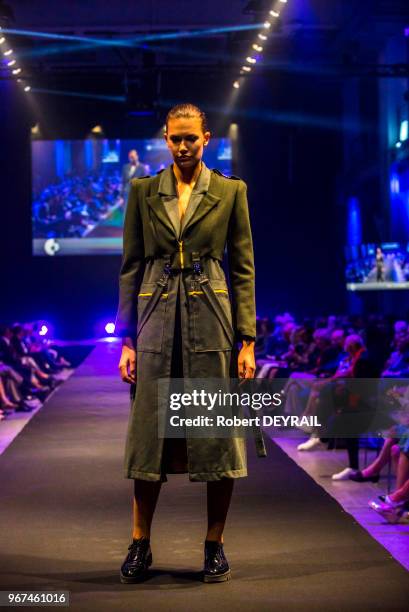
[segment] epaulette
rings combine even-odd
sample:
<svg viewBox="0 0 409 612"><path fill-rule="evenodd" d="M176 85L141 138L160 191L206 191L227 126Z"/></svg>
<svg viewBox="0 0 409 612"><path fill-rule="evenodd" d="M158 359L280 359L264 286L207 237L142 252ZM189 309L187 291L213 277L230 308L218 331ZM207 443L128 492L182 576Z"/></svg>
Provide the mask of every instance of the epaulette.
<svg viewBox="0 0 409 612"><path fill-rule="evenodd" d="M220 172L221 171L213 167L212 171L213 171L217 174L224 177L225 178L236 180L241 180L240 177L233 175L227 176L229 175L224 175L224 174Z"/></svg>
<svg viewBox="0 0 409 612"><path fill-rule="evenodd" d="M162 173L165 169L166 168L163 168L156 173L157 174L158 174Z"/></svg>

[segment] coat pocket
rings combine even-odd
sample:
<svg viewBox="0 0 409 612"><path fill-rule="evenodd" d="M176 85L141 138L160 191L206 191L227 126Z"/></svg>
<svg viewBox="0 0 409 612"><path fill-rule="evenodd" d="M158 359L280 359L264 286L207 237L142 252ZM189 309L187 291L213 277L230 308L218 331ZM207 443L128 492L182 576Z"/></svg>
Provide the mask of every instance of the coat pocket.
<svg viewBox="0 0 409 612"><path fill-rule="evenodd" d="M231 350L234 342L234 333L232 325L232 316L231 307L227 285L224 280L209 280L209 290L215 303L212 304L205 292L203 285L195 282L195 289L188 292L189 299L191 307L194 348L194 352L217 351Z"/></svg>
<svg viewBox="0 0 409 612"><path fill-rule="evenodd" d="M168 294L166 292L162 293L156 305L141 329L140 325L148 308L157 287L157 283L142 283L138 296L138 336L136 344L137 351L144 352L161 353L162 349L166 310Z"/></svg>

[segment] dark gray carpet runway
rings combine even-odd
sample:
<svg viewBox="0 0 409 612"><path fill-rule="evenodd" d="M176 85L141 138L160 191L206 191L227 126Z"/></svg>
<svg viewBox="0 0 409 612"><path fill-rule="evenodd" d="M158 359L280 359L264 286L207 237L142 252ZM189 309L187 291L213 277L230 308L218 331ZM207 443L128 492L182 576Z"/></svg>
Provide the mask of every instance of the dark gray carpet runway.
<svg viewBox="0 0 409 612"><path fill-rule="evenodd" d="M117 573L130 541L132 482L122 477L122 455L129 408L127 390L117 376L118 344L100 343L70 379L55 394L0 458L1 589L69 590L71 594L71 610L181 611L236 610L337 610L409 610L409 574L317 485L274 444L269 442L267 460L257 460L249 439L249 478L237 481L224 545L232 568L233 579L229 583L205 585L200 581L202 546L206 523L204 483L190 483L184 475L171 476L163 488L154 525L152 544L154 561L150 580L140 585L121 585Z"/></svg>

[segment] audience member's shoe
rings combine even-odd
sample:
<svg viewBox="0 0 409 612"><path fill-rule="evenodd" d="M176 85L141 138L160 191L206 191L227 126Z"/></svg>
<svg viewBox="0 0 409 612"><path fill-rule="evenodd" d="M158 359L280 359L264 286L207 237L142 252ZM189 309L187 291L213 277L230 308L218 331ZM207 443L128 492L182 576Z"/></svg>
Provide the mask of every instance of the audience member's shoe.
<svg viewBox="0 0 409 612"><path fill-rule="evenodd" d="M305 442L298 445L297 448L298 451L325 450L328 448L325 443L321 442L320 438L311 436L310 439Z"/></svg>
<svg viewBox="0 0 409 612"><path fill-rule="evenodd" d="M8 408L2 408L2 412L6 417L12 415L17 409L17 407L12 409Z"/></svg>
<svg viewBox="0 0 409 612"><path fill-rule="evenodd" d="M37 407L39 407L43 405L41 401L38 398L31 395L28 395L23 398L24 403L34 408Z"/></svg>
<svg viewBox="0 0 409 612"><path fill-rule="evenodd" d="M389 522L389 523L394 524L398 522L403 514L404 510L405 502L399 502L397 503L392 501L389 496L386 496L385 501L372 500L369 502L369 506Z"/></svg>
<svg viewBox="0 0 409 612"><path fill-rule="evenodd" d="M152 554L150 546L150 539L142 537L138 539L134 539L132 543L128 548L128 553L121 567L120 574L120 578L121 582L126 584L139 582L145 578L149 567L152 563Z"/></svg>
<svg viewBox="0 0 409 612"><path fill-rule="evenodd" d="M23 402L17 407L16 412L31 412L34 408L35 407L31 407Z"/></svg>
<svg viewBox="0 0 409 612"><path fill-rule="evenodd" d="M345 469L338 473L333 474L331 478L332 478L333 481L340 481L347 480L351 477L350 476L354 470L351 468L345 468Z"/></svg>
<svg viewBox="0 0 409 612"><path fill-rule="evenodd" d="M231 573L228 562L225 556L222 543L215 541L210 541L206 540L205 543L204 554L205 558L204 560L203 581L207 583L214 582L222 582L230 580L231 576Z"/></svg>
<svg viewBox="0 0 409 612"><path fill-rule="evenodd" d="M365 477L362 472L361 470L353 470L353 472L349 475L349 479L353 481L362 483L363 482L371 482L376 483L378 482L380 478L379 474L373 476L369 476Z"/></svg>

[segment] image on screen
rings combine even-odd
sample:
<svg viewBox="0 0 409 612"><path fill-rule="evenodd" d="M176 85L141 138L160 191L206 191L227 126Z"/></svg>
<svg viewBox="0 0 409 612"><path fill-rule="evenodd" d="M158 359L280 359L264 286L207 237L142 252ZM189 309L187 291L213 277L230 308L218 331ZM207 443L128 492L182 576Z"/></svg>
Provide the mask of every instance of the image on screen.
<svg viewBox="0 0 409 612"><path fill-rule="evenodd" d="M165 141L161 138L140 140L98 139L72 140L32 140L32 208L33 254L40 256L118 254L122 252L122 231L130 178L155 174L173 162ZM231 174L232 159L230 139L226 138L215 138L210 140L204 160L208 168L216 168L225 174ZM131 158L137 157L137 163L129 163L129 154L132 150Z"/></svg>
<svg viewBox="0 0 409 612"><path fill-rule="evenodd" d="M376 290L409 289L409 243L392 243L364 244L346 247L346 271L347 289L352 291L365 290Z"/></svg>

